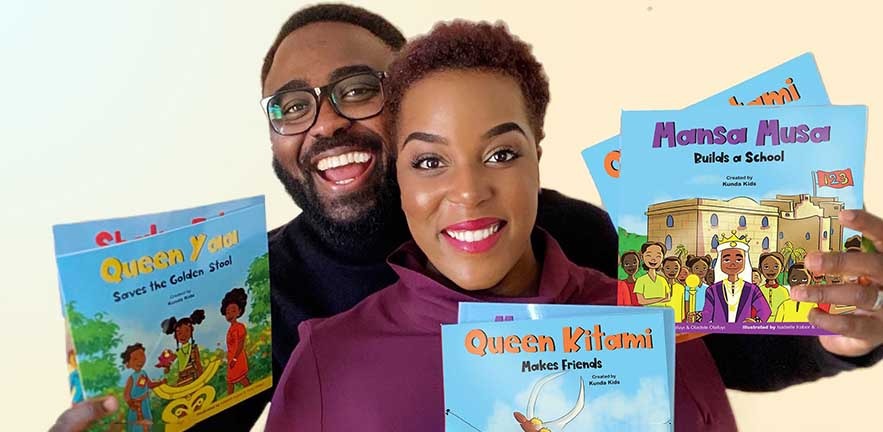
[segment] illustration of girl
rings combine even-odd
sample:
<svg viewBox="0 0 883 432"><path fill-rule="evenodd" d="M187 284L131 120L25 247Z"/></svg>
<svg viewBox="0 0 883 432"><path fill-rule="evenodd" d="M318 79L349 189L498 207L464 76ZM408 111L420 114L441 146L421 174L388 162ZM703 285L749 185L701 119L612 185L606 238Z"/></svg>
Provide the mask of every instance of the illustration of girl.
<svg viewBox="0 0 883 432"><path fill-rule="evenodd" d="M227 394L231 395L234 391L234 386L238 383L246 388L250 383L248 377L248 363L245 349L247 334L245 325L236 320L243 315L247 301L247 294L243 288L235 288L225 294L222 301L220 310L222 314L230 324L226 337L227 349Z"/></svg>
<svg viewBox="0 0 883 432"><path fill-rule="evenodd" d="M665 246L659 242L645 242L641 248L643 267L648 272L636 280L634 292L640 305L667 306L671 298L671 289L666 279L657 275L657 271L661 268L663 259L666 252Z"/></svg>
<svg viewBox="0 0 883 432"><path fill-rule="evenodd" d="M761 253L759 260L760 272L765 281L763 284L759 285L765 299L768 301L771 311L778 311L779 306L786 300L790 298L788 287L779 284L778 281L779 274L784 270L784 257L780 252Z"/></svg>
<svg viewBox="0 0 883 432"><path fill-rule="evenodd" d="M710 255L700 256L688 255L685 263L689 273L698 277L700 283L697 287L688 289L685 294L686 312L685 317L688 322L697 322L701 320L700 313L704 307L707 287L710 285L708 277L714 273L709 271L712 265L712 259ZM691 308L690 303L693 303Z"/></svg>
<svg viewBox="0 0 883 432"><path fill-rule="evenodd" d="M640 257L636 251L627 251L620 257L620 262L623 269L627 275L625 279L618 281L617 294L617 305L638 306L639 304L634 289L636 281L634 276L637 272L640 261Z"/></svg>
<svg viewBox="0 0 883 432"><path fill-rule="evenodd" d="M153 423L149 395L152 389L167 382L165 378L159 381L152 381L143 370L146 360L145 349L141 343L136 343L128 346L121 355L122 361L125 367L134 371L127 380L123 393L124 400L129 407L126 424L128 432L138 431L149 432Z"/></svg>
<svg viewBox="0 0 883 432"><path fill-rule="evenodd" d="M161 326L165 334L173 334L176 339L178 372L176 386L182 386L190 383L197 379L203 372L203 367L200 360L199 349L193 337L194 325L200 325L206 317L203 309L196 309L189 317L185 317L179 320L174 317L169 318L163 321Z"/></svg>
<svg viewBox="0 0 883 432"><path fill-rule="evenodd" d="M759 269L753 267L752 272L752 283L758 286L762 285L762 278Z"/></svg>
<svg viewBox="0 0 883 432"><path fill-rule="evenodd" d="M675 322L683 322L685 318L685 287L678 279L682 266L679 258L675 256L670 256L663 259L662 271L665 276L670 287L670 297L669 305L674 311L674 318Z"/></svg>
<svg viewBox="0 0 883 432"><path fill-rule="evenodd" d="M802 302L793 300L789 298L781 303L776 312L773 322L808 322L808 315L810 311L818 306L815 302ZM788 275L788 281L791 286L798 285L809 285L813 284L813 278L802 262L794 264L789 268Z"/></svg>

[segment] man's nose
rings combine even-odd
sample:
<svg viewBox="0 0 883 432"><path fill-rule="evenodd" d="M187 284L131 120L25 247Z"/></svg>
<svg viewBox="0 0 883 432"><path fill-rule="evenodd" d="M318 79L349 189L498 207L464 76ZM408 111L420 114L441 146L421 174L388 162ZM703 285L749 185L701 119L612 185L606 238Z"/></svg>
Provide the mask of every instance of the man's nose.
<svg viewBox="0 0 883 432"><path fill-rule="evenodd" d="M315 138L322 138L331 137L338 130L348 128L352 123L352 121L342 116L335 111L330 100L327 97L320 100L319 110L316 121L309 131L309 134Z"/></svg>

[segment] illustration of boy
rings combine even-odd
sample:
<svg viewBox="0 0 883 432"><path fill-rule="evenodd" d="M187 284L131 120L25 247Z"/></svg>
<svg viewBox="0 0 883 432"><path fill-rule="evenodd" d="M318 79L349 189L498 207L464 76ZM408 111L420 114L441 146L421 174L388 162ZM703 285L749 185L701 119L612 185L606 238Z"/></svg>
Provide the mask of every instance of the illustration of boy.
<svg viewBox="0 0 883 432"><path fill-rule="evenodd" d="M715 277L718 281L711 285L706 292L706 299L702 315L703 323L744 323L763 322L768 320L771 314L770 308L758 286L748 281L752 276L752 270L749 251L749 241L744 235L737 237L734 230L731 236L722 240L717 247L718 257L715 263Z"/></svg>
<svg viewBox="0 0 883 432"><path fill-rule="evenodd" d="M129 408L126 424L128 432L139 430L143 432L149 432L153 423L149 395L151 389L166 383L166 378L159 381L152 381L143 370L146 360L145 349L141 343L136 343L128 346L121 355L123 363L127 368L133 370L126 382L123 394L124 399Z"/></svg>
<svg viewBox="0 0 883 432"><path fill-rule="evenodd" d="M815 302L800 302L789 298L781 303L777 310L773 322L808 322L808 315L810 311L818 306ZM789 268L788 275L788 281L790 286L801 285L809 285L814 283L810 273L802 262L794 264Z"/></svg>

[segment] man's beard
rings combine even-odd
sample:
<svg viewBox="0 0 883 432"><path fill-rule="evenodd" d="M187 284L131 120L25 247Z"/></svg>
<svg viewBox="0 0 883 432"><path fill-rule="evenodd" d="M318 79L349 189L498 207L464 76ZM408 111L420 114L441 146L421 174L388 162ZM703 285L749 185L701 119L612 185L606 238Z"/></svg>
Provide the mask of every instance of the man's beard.
<svg viewBox="0 0 883 432"><path fill-rule="evenodd" d="M297 206L301 208L302 214L327 244L341 251L364 251L368 248L390 249L404 240L399 234L405 229L405 225L394 167L395 163L392 157L383 157L383 141L374 133L354 133L350 131L340 131L331 137L318 140L297 162L304 179L297 179L289 173L274 155L273 162L274 171ZM324 200L318 195L315 175L316 169L309 162L317 154L339 146L371 151L375 159L373 168L361 189L329 200ZM385 254L391 250L378 251Z"/></svg>

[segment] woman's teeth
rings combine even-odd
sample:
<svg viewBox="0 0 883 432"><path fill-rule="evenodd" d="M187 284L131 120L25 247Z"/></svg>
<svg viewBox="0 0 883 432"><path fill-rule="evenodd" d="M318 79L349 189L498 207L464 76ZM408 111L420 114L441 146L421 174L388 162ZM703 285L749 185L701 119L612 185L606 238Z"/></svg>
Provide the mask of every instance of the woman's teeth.
<svg viewBox="0 0 883 432"><path fill-rule="evenodd" d="M500 224L498 223L482 230L464 231L445 230L445 233L449 236L463 242L475 242L483 240L491 236L499 230Z"/></svg>

